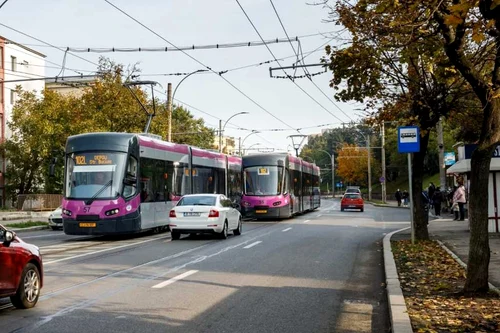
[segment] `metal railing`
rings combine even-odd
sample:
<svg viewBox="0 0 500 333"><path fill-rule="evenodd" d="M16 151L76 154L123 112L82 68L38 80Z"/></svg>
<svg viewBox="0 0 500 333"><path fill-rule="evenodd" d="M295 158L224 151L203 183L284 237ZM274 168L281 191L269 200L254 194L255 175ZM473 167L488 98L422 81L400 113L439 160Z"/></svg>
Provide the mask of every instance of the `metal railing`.
<svg viewBox="0 0 500 333"><path fill-rule="evenodd" d="M53 210L60 206L63 198L62 194L22 194L17 196L17 210L26 211L46 211Z"/></svg>

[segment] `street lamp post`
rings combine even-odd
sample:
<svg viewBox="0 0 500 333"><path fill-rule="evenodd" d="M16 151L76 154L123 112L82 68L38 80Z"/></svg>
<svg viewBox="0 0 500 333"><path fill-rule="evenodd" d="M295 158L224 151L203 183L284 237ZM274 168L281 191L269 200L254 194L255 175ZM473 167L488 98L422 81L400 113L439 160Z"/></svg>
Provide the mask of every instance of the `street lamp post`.
<svg viewBox="0 0 500 333"><path fill-rule="evenodd" d="M178 88L184 80L185 80L190 76L197 73L203 72L207 72L209 70L204 69L200 69L195 71L194 71L185 76L176 86L172 95L172 99L168 98L167 103L167 110L169 119L168 128L168 141L171 142L172 136L172 107L176 92ZM169 82L167 97L170 97L171 88L171 84Z"/></svg>
<svg viewBox="0 0 500 333"><path fill-rule="evenodd" d="M219 152L222 152L222 139L223 133L227 124L229 121L229 120L238 115L249 114L249 112L243 111L245 112L240 112L232 115L231 117L227 119L223 126L222 125L222 120L219 120Z"/></svg>
<svg viewBox="0 0 500 333"><path fill-rule="evenodd" d="M318 150L323 152L329 155L331 160L331 164L332 178L332 195L333 199L335 195L335 185L334 174L335 176L334 169L334 153L331 154L325 150L319 149Z"/></svg>
<svg viewBox="0 0 500 333"><path fill-rule="evenodd" d="M241 150L242 145L243 146L246 139L250 136L254 134L260 133L260 131L254 130L253 129L251 133L250 133L243 139L239 148L240 152L239 151L240 157L242 152Z"/></svg>

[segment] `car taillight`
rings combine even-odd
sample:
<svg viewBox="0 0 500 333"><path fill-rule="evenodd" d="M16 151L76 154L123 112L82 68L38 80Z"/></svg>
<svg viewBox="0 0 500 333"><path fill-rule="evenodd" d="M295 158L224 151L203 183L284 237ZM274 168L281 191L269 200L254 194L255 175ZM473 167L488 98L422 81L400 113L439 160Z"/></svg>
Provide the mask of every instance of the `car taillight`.
<svg viewBox="0 0 500 333"><path fill-rule="evenodd" d="M208 218L209 217L219 217L219 211L215 210L210 210Z"/></svg>
<svg viewBox="0 0 500 333"><path fill-rule="evenodd" d="M173 218L177 217L176 216L175 210L171 210L169 213L169 217Z"/></svg>

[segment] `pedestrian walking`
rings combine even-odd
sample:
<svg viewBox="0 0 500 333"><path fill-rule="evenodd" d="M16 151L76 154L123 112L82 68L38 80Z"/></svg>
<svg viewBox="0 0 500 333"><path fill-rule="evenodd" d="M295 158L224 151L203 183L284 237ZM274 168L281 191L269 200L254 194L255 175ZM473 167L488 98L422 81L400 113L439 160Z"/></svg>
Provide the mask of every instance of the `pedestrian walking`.
<svg viewBox="0 0 500 333"><path fill-rule="evenodd" d="M454 200L456 203L457 201L460 217L459 221L464 221L465 217L465 213L464 206L467 201L466 198L466 192L463 183L459 183L457 190L455 191Z"/></svg>
<svg viewBox="0 0 500 333"><path fill-rule="evenodd" d="M403 205L404 207L408 207L409 194L407 190L403 190L402 196L403 200Z"/></svg>
<svg viewBox="0 0 500 333"><path fill-rule="evenodd" d="M427 193L430 200L429 204L430 208L432 208L433 204L432 200L434 193L436 189L435 184L434 186L433 182L430 182L429 186L428 187Z"/></svg>
<svg viewBox="0 0 500 333"><path fill-rule="evenodd" d="M397 191L395 193L395 197L397 201L398 205L398 207L400 207L402 202L402 194L400 190L401 189L397 189Z"/></svg>
<svg viewBox="0 0 500 333"><path fill-rule="evenodd" d="M441 216L441 205L444 200L444 197L442 192L441 191L439 185L434 192L432 199L431 197L434 207L436 217L437 216Z"/></svg>

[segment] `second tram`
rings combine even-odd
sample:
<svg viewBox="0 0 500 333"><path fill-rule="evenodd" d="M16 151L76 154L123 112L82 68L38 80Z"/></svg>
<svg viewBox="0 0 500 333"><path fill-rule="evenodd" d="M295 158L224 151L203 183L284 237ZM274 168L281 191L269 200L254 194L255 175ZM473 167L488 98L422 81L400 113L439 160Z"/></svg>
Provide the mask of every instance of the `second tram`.
<svg viewBox="0 0 500 333"><path fill-rule="evenodd" d="M313 210L320 206L320 193L319 189L320 179L320 169L316 165L285 153L275 154L252 154L243 157L243 195L241 201L241 212L244 217L249 218L287 218L293 215Z"/></svg>

